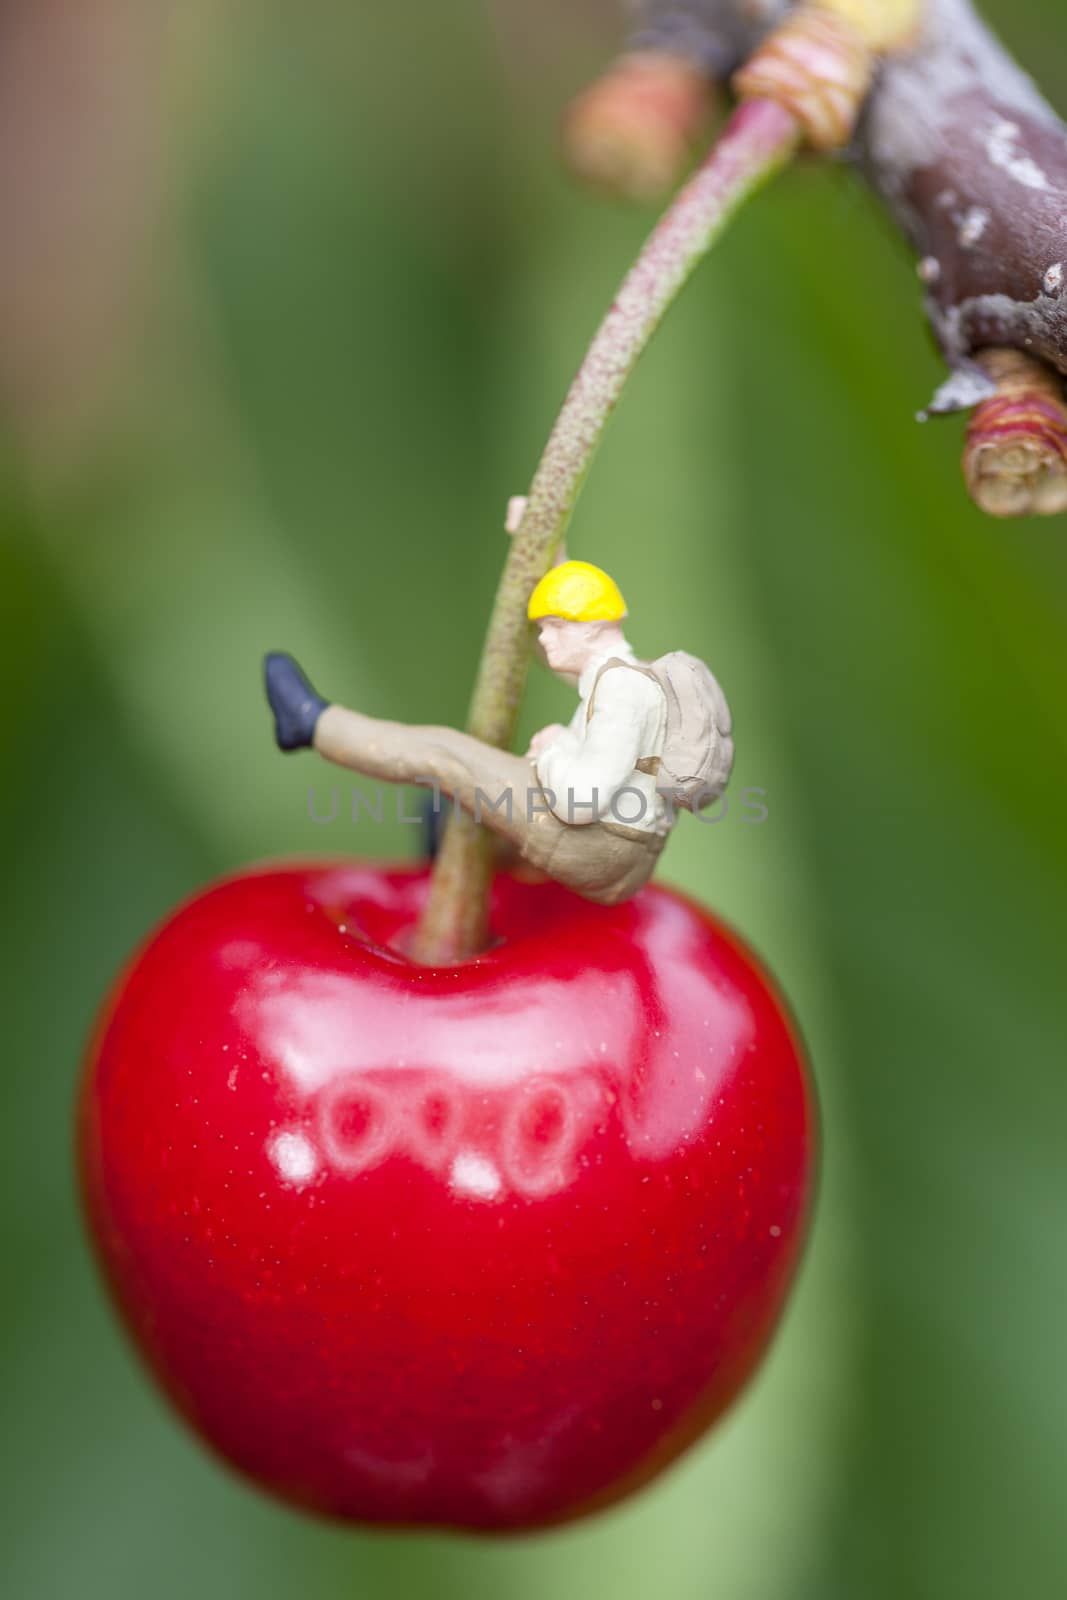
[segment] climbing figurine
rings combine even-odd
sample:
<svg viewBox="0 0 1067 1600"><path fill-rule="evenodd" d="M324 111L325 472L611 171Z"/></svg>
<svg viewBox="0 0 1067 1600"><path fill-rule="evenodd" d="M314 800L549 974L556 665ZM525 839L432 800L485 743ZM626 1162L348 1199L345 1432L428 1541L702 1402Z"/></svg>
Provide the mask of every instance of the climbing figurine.
<svg viewBox="0 0 1067 1600"><path fill-rule="evenodd" d="M286 751L310 747L329 760L374 779L432 787L438 805L442 794L508 842L527 863L591 900L611 905L629 898L646 883L681 808L696 811L713 803L724 791L734 758L730 714L720 687L703 661L679 650L648 662L637 659L621 628L628 608L609 574L590 563L568 560L550 570L534 588L528 607L546 665L576 687L581 700L569 726L551 725L536 733L524 758L450 728L404 724L373 718L320 698L292 657L274 652L265 659L265 680L279 747Z"/></svg>

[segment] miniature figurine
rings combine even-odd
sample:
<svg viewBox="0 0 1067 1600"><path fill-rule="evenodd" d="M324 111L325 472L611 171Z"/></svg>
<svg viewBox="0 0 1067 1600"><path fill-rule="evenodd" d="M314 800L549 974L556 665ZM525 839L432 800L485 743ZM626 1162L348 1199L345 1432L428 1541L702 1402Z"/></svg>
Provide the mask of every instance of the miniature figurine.
<svg viewBox="0 0 1067 1600"><path fill-rule="evenodd" d="M437 804L441 793L511 844L527 863L593 901L612 905L630 897L647 882L681 808L696 810L711 804L725 790L733 760L730 713L720 687L704 663L678 650L649 663L637 659L620 626L628 611L619 589L607 573L587 562L568 560L550 570L535 587L527 607L547 666L577 687L580 703L568 727L553 724L536 733L524 758L450 728L408 725L369 717L319 697L292 657L272 652L265 660L266 687L280 749L313 748L329 760L375 779L433 787Z"/></svg>

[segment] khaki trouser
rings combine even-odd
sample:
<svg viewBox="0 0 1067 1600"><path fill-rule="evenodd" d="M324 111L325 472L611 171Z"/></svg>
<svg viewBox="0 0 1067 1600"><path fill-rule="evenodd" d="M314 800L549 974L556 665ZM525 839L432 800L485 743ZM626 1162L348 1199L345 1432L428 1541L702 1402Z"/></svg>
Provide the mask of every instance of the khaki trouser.
<svg viewBox="0 0 1067 1600"><path fill-rule="evenodd" d="M450 728L410 725L377 719L331 704L318 718L313 747L327 759L367 776L390 782L434 786L487 827L513 844L526 862L598 904L613 904L629 898L649 879L666 837L610 821L568 825L551 813L530 761Z"/></svg>

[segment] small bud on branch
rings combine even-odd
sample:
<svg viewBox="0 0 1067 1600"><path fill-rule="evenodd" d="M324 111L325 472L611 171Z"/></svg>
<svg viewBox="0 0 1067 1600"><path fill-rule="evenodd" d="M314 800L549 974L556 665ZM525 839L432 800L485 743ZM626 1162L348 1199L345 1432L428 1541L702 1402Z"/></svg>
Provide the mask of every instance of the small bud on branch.
<svg viewBox="0 0 1067 1600"><path fill-rule="evenodd" d="M621 57L571 104L563 124L564 151L574 172L586 182L627 199L646 201L662 196L678 182L709 130L715 97L714 85L702 69L681 55L659 51L634 51Z"/></svg>

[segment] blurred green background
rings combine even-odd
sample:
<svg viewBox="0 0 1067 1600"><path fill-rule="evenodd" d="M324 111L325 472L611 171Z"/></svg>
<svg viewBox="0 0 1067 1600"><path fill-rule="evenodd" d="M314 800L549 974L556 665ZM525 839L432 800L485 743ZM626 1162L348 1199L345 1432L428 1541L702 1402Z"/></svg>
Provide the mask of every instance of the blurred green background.
<svg viewBox="0 0 1067 1600"><path fill-rule="evenodd" d="M728 687L740 733L737 783L766 789L767 823L679 828L664 874L716 906L755 942L787 988L811 1043L825 1114L826 1168L812 1250L771 1360L724 1426L633 1503L570 1530L512 1543L345 1532L279 1510L206 1458L147 1384L106 1309L83 1245L69 1171L70 1108L81 1044L104 985L145 928L210 876L275 852L410 853L412 829L311 823L307 786L329 792L324 771L275 756L257 677L264 647L292 648L328 690L371 711L422 720L461 720L503 547L504 502L525 487L566 381L650 219L573 190L554 158L558 110L615 48L619 27L610 3L380 5L44 0L0 14L0 303L4 917L4 1114L3 1591L18 1600L439 1596L897 1600L1067 1594L1062 1515L1067 1454L1067 1094L1064 961L1067 947L1067 519L998 525L969 507L959 477L960 422L913 423L941 372L922 325L914 267L871 199L842 165L803 166L762 195L696 277L637 374L602 451L572 529L571 552L609 565L630 600L637 647L704 653ZM1059 0L990 0L987 10L1067 109L1067 45ZM521 731L569 711L566 691L536 675Z"/></svg>

